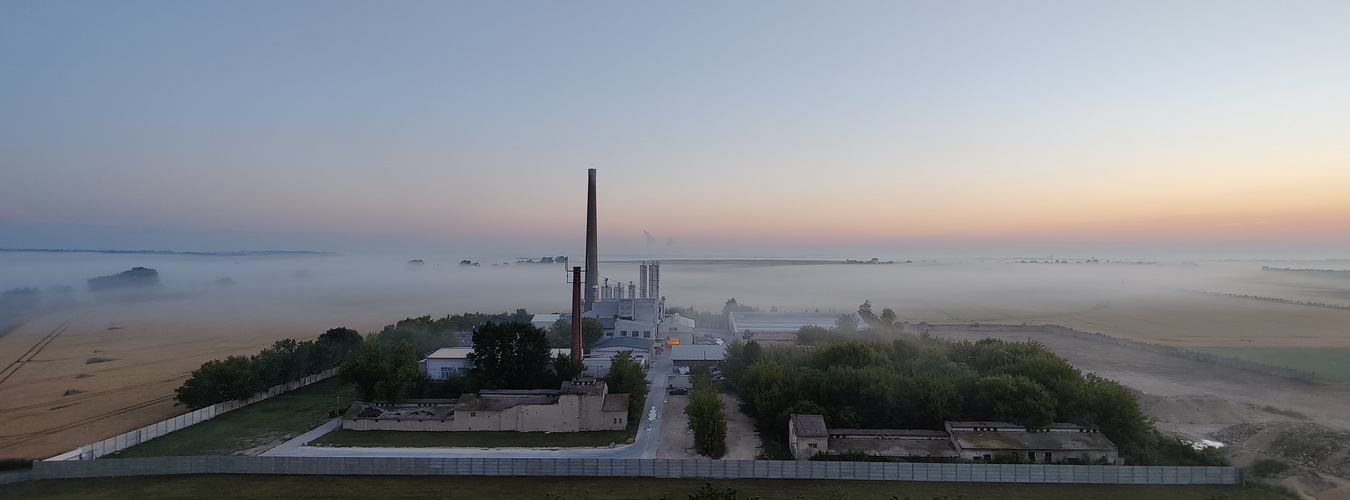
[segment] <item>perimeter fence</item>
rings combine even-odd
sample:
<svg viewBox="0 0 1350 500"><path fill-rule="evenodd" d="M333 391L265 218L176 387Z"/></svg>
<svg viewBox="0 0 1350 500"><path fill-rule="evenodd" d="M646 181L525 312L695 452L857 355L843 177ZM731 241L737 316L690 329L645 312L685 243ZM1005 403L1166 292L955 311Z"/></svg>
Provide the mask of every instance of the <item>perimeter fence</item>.
<svg viewBox="0 0 1350 500"><path fill-rule="evenodd" d="M50 461L90 460L119 451L155 438L213 418L222 414L271 397L312 384L336 375L338 368L333 368L288 383L275 386L242 400L233 400L203 408L169 419L81 447L75 450L46 460Z"/></svg>
<svg viewBox="0 0 1350 500"><path fill-rule="evenodd" d="M1113 466L1034 464L958 464L871 462L675 460L644 459L448 458L365 458L297 457L198 456L190 457L160 457L86 461L36 462L31 473L33 479L49 479L192 474L332 475L447 476L535 476L681 478L720 479L798 479L1020 483L1195 485L1200 484L1239 484L1243 478L1239 467Z"/></svg>

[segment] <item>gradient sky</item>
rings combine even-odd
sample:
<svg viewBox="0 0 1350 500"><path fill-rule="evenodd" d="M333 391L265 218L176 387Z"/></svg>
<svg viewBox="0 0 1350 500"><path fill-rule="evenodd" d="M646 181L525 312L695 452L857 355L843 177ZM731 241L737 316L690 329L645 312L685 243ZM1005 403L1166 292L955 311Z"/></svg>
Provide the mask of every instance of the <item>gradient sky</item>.
<svg viewBox="0 0 1350 500"><path fill-rule="evenodd" d="M863 252L900 257L914 253L1070 252L1348 257L1350 249L1350 2L463 2L82 2L9 0L0 8L0 248L44 247L203 250L409 248L530 254L581 253L586 168L599 168L602 246L611 255L794 255ZM658 249L644 247L644 230L656 237Z"/></svg>

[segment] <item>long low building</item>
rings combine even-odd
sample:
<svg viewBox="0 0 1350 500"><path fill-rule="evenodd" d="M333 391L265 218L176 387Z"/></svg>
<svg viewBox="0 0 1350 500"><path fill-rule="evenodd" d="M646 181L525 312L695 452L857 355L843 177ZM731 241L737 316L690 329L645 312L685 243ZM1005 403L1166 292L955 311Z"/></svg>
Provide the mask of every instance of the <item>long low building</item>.
<svg viewBox="0 0 1350 500"><path fill-rule="evenodd" d="M881 457L959 459L991 461L1004 456L1014 456L1031 463L1079 463L1102 462L1112 465L1119 462L1118 448L1095 427L1084 427L1066 423L1055 423L1043 429L1032 429L1005 422L945 422L945 431L897 429L827 429L822 415L792 415L789 422L789 445L795 459L806 460L817 454L861 453Z"/></svg>
<svg viewBox="0 0 1350 500"><path fill-rule="evenodd" d="M473 351L472 347L447 347L438 349L426 355L419 363L419 370L433 380L442 380L452 375L467 373L473 366L473 362L467 358ZM569 355L571 350L567 348L556 348L550 350L550 356L555 357L559 354Z"/></svg>
<svg viewBox="0 0 1350 500"><path fill-rule="evenodd" d="M840 313L778 312L752 312L736 311L728 314L728 324L731 331L737 339L753 340L761 344L781 344L790 345L796 343L799 330L803 327L810 326L834 330L843 317L859 330L865 330L870 328L856 312Z"/></svg>

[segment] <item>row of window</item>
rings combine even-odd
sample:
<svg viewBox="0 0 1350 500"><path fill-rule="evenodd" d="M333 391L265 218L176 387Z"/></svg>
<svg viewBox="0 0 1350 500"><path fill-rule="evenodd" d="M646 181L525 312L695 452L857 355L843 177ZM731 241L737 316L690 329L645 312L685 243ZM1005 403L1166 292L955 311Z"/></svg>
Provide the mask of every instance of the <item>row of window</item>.
<svg viewBox="0 0 1350 500"><path fill-rule="evenodd" d="M652 338L652 333L650 330L640 331L631 331L631 336L629 331L623 330L619 331L621 337L639 337L639 333L642 338ZM612 330L608 335L613 336Z"/></svg>

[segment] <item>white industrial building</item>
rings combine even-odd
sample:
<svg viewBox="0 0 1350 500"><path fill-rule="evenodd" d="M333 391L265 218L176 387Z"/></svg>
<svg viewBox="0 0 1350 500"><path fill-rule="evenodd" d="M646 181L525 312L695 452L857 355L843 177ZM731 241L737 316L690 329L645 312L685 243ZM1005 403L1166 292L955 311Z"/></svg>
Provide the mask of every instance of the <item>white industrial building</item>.
<svg viewBox="0 0 1350 500"><path fill-rule="evenodd" d="M419 370L430 378L436 380L442 380L453 374L465 374L473 367L472 361L468 359L468 355L474 351L472 347L451 347L437 349L419 361ZM559 353L570 354L571 350L567 348L551 349L550 356L556 357Z"/></svg>

